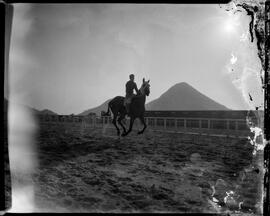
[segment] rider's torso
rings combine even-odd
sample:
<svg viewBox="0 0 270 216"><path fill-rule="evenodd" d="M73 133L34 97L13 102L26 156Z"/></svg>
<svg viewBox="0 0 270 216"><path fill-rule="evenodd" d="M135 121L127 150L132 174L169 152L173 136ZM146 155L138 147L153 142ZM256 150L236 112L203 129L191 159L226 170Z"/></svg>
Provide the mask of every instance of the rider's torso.
<svg viewBox="0 0 270 216"><path fill-rule="evenodd" d="M129 80L126 84L126 97L132 96L133 95L133 91L136 87L136 83L130 80L130 82Z"/></svg>

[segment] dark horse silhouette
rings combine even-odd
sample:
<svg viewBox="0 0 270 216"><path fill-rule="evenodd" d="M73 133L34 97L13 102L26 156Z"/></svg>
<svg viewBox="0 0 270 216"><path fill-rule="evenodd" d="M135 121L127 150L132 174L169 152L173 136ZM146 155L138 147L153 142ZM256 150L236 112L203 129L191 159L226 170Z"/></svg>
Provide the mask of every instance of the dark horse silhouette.
<svg viewBox="0 0 270 216"><path fill-rule="evenodd" d="M139 118L143 125L144 126L142 130L138 132L138 134L142 134L146 128L147 127L144 118L145 106L146 96L149 96L150 92L150 83L149 85L150 80L146 81L143 78L143 82L138 94L132 99L130 106L130 114L129 112L130 119L130 123L128 131L127 132L125 127L122 123L122 121L125 117L127 113L126 109L124 105L124 100L125 98L121 96L117 96L112 99L108 104L108 109L107 113L104 114L104 116L109 115L110 117L110 109L113 114L113 118L112 122L116 128L118 137L120 134L120 130L117 125L117 121L120 124L123 129L123 133L120 135L124 136L128 135L132 130L133 125L135 118Z"/></svg>

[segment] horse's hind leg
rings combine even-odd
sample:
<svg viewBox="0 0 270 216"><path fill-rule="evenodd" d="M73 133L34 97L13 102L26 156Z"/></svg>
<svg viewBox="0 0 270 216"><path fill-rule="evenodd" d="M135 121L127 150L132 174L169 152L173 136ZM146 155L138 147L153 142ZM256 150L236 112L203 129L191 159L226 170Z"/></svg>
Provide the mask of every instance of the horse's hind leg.
<svg viewBox="0 0 270 216"><path fill-rule="evenodd" d="M121 135L120 134L120 131L117 125L116 121L117 115L114 115L112 122L113 124L116 128L117 132L117 136Z"/></svg>
<svg viewBox="0 0 270 216"><path fill-rule="evenodd" d="M118 122L121 126L123 128L123 132L122 135L126 133L126 129L122 123L122 121L125 117L125 115L121 114L117 121L118 121Z"/></svg>
<svg viewBox="0 0 270 216"><path fill-rule="evenodd" d="M146 128L147 126L145 122L144 117L141 117L139 118L142 123L144 126L142 130L138 132L138 134L142 134Z"/></svg>
<svg viewBox="0 0 270 216"><path fill-rule="evenodd" d="M130 122L129 128L127 132L121 135L124 136L125 136L129 134L132 130L133 125L135 118L131 117Z"/></svg>

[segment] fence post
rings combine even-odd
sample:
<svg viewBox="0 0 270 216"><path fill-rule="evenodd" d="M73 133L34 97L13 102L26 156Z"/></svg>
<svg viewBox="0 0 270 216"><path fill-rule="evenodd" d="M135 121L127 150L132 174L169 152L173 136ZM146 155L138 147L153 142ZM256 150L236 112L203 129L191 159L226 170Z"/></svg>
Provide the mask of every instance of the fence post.
<svg viewBox="0 0 270 216"><path fill-rule="evenodd" d="M177 119L174 119L175 125L175 129L177 132Z"/></svg>
<svg viewBox="0 0 270 216"><path fill-rule="evenodd" d="M186 128L186 119L184 119L184 128Z"/></svg>
<svg viewBox="0 0 270 216"><path fill-rule="evenodd" d="M166 118L164 118L164 127L166 130Z"/></svg>
<svg viewBox="0 0 270 216"><path fill-rule="evenodd" d="M199 119L199 127L201 130L202 124L201 126L202 121L203 120Z"/></svg>
<svg viewBox="0 0 270 216"><path fill-rule="evenodd" d="M238 121L236 119L235 124L235 130L238 130Z"/></svg>
<svg viewBox="0 0 270 216"><path fill-rule="evenodd" d="M83 118L85 119L85 128L87 128L87 117Z"/></svg>
<svg viewBox="0 0 270 216"><path fill-rule="evenodd" d="M157 118L155 116L154 118L154 128L156 128L157 122Z"/></svg>
<svg viewBox="0 0 270 216"><path fill-rule="evenodd" d="M82 128L85 128L84 119L82 116L81 121Z"/></svg>
<svg viewBox="0 0 270 216"><path fill-rule="evenodd" d="M207 128L210 129L211 125L210 124L210 120L209 119L207 120L208 126Z"/></svg>
<svg viewBox="0 0 270 216"><path fill-rule="evenodd" d="M95 127L95 116L91 116L91 126L94 127Z"/></svg>
<svg viewBox="0 0 270 216"><path fill-rule="evenodd" d="M226 129L229 130L229 120L226 120Z"/></svg>

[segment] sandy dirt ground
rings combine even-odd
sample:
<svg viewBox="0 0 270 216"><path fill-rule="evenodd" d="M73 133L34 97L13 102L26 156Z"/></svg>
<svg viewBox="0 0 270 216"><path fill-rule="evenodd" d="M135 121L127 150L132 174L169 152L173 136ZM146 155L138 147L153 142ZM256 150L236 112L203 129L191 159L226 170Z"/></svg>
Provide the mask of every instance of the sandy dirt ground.
<svg viewBox="0 0 270 216"><path fill-rule="evenodd" d="M116 138L114 130L106 128L97 129L85 128L70 124L42 124L36 141L37 147L38 164L32 179L35 190L35 207L38 212L168 212L180 213L187 212L205 213L234 212L237 216L242 214L249 215L258 214L259 186L258 172L252 161L252 147L247 139L237 139L154 132L146 130L144 135L137 135L135 131L125 138Z"/></svg>

